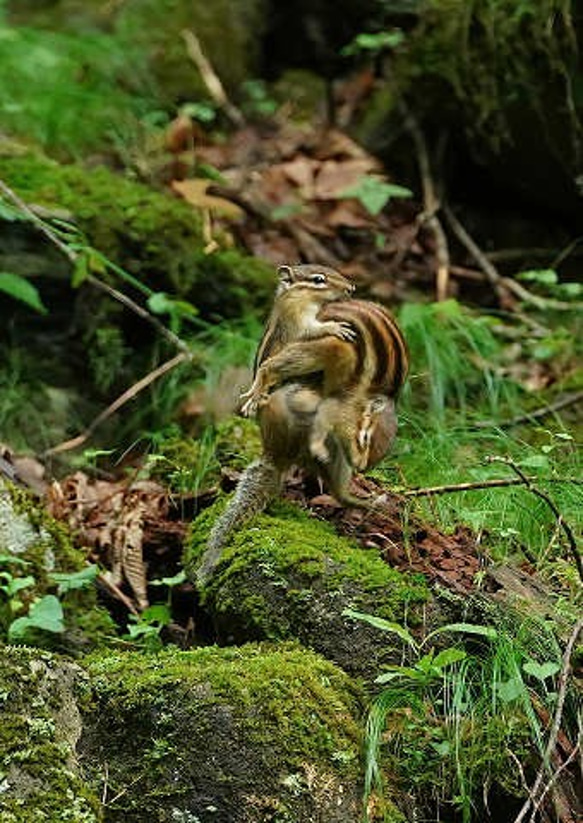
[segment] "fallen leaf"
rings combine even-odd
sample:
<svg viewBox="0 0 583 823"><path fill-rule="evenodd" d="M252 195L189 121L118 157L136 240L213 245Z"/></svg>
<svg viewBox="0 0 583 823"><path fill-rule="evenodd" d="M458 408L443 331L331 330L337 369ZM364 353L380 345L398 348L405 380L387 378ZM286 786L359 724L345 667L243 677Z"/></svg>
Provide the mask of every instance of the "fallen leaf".
<svg viewBox="0 0 583 823"><path fill-rule="evenodd" d="M172 190L193 206L200 209L204 209L212 211L222 216L232 219L238 219L244 216L244 212L238 205L227 199L213 195L207 194L207 189L215 182L208 179L196 178L181 181L175 179L170 183Z"/></svg>

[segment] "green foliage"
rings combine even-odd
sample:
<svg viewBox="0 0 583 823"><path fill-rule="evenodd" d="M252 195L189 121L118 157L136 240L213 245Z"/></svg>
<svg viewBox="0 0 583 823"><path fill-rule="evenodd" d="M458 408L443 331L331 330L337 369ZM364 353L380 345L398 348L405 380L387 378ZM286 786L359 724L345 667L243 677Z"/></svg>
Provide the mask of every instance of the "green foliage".
<svg viewBox="0 0 583 823"><path fill-rule="evenodd" d="M490 455L509 456L534 479L535 484L550 495L575 533L582 526L583 488L567 480L581 476L581 457L576 445L577 430L568 431L558 415L548 416L542 424L508 427L498 426L496 421L511 419L549 402L545 395L534 394L511 378L512 373L521 376L516 360L530 362L545 355L546 368L569 373L576 359L577 322L556 328L545 337L502 325L501 320L464 310L452 300L442 304L424 305L407 304L401 309L400 320L411 351L412 372L399 405L400 430L393 453L375 473L385 482L412 487L485 482L515 476L500 464L483 462ZM502 488L487 488L415 499L412 503L423 517L438 521L444 528L454 528L463 521L480 533L483 548L502 560L523 552L547 573L562 579L574 594L578 588L569 567L555 517L548 505L521 486ZM394 463L400 468L396 477Z"/></svg>
<svg viewBox="0 0 583 823"><path fill-rule="evenodd" d="M370 53L377 54L387 49L391 50L396 48L404 42L405 36L403 32L399 29L394 29L390 31L382 31L374 33L369 33L363 32L359 34L346 46L340 52L346 56L351 56L362 53Z"/></svg>
<svg viewBox="0 0 583 823"><path fill-rule="evenodd" d="M357 184L343 191L339 196L343 198L354 198L358 199L369 213L374 216L378 215L391 199L399 199L412 197L413 193L405 187L394 184L388 183L381 179L372 175L363 175Z"/></svg>
<svg viewBox="0 0 583 823"><path fill-rule="evenodd" d="M446 410L454 410L459 421L461 416L489 413L496 416L515 406L519 392L517 384L505 377L505 347L495 333L496 322L494 318L469 311L453 300L432 304L408 303L402 307L399 319L411 352L412 373L403 396L405 405L417 410L424 406L430 425L445 421Z"/></svg>
<svg viewBox="0 0 583 823"><path fill-rule="evenodd" d="M115 137L130 140L135 132L139 119L153 106L143 56L127 44L123 46L111 36L99 33L69 35L61 32L11 27L0 21L0 111L5 131L65 156L75 157L94 149L103 149L104 142L113 142Z"/></svg>
<svg viewBox="0 0 583 823"><path fill-rule="evenodd" d="M405 642L410 663L386 667L376 682L386 686L373 702L367 723L365 798L375 790L381 793L385 790L382 775L384 768L397 777L397 782L414 788L418 809L439 819L441 809L452 805L458 810L464 823L469 823L487 800L486 792L496 785L509 795L521 798L524 792L509 751L519 758L525 770L532 769L543 755L546 726L541 718L547 713L552 716L557 704L557 676L561 668L561 652L550 627L541 621L515 627L460 624L445 625L418 642L403 627L352 611L346 614L397 636ZM576 692L568 690L564 723L572 733L577 729L578 703ZM452 632L466 638L464 643L439 649L432 644L439 635ZM429 651L422 653L426 644L431 644Z"/></svg>
<svg viewBox="0 0 583 823"><path fill-rule="evenodd" d="M58 635L65 633L64 611L60 599L68 592L91 586L97 575L97 566L88 566L78 572L64 573L53 572L50 576L52 581L58 584L57 595L47 594L35 597L34 593L26 590L35 589L38 585L37 577L27 573L30 569L31 563L19 557L10 555L0 555L0 627L8 640L12 643L26 643L34 645L40 638L42 646L42 632Z"/></svg>
<svg viewBox="0 0 583 823"><path fill-rule="evenodd" d="M11 297L22 302L42 314L47 314L46 308L43 304L37 288L26 279L18 275L7 272L0 272L0 290Z"/></svg>
<svg viewBox="0 0 583 823"><path fill-rule="evenodd" d="M141 646L147 651L158 651L163 648L163 644L160 634L163 628L169 624L171 620L171 611L167 604L161 603L152 605L147 608L139 615L130 615L130 620L127 633L124 638L137 646Z"/></svg>

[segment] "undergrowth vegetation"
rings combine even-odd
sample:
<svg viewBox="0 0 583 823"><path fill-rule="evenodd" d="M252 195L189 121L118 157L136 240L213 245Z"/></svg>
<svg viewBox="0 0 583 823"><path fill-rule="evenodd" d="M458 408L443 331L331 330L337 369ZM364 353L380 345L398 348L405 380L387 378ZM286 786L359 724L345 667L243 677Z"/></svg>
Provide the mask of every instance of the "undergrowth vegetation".
<svg viewBox="0 0 583 823"><path fill-rule="evenodd" d="M509 803L518 812L535 771L548 757L549 719L559 709L567 735L577 739L580 707L575 690L561 686L562 654L550 624L541 619L514 622L493 615L492 625L451 624L430 633L420 645L404 628L372 616L348 611L349 616L372 624L378 629L400 637L405 646L404 664L387 667L375 680L384 687L372 703L366 729L366 798L369 809L373 804L373 792L398 794L400 785L412 787L425 819L449 819L452 807L464 823L468 823L488 812L496 814L497 797L505 797L506 811ZM384 785L383 773L393 776L393 787ZM444 647L444 637L457 641Z"/></svg>
<svg viewBox="0 0 583 823"><path fill-rule="evenodd" d="M9 26L2 20L3 13L0 5L0 110L4 127L11 133L19 135L51 152L67 157L77 157L92 150L103 148L104 137L112 148L134 142L143 130L143 119L148 118L151 125L156 115L151 85L141 54L107 35L93 32L84 36ZM21 94L24 87L27 91L25 100Z"/></svg>
<svg viewBox="0 0 583 823"><path fill-rule="evenodd" d="M412 505L448 529L464 522L478 532L484 546L498 561L519 553L533 563L547 565L548 572L562 577L575 589L578 583L561 560L561 530L556 516L545 501L520 484L511 466L495 458L512 461L552 498L564 518L577 530L582 524L581 460L578 445L579 429L569 423L569 409L537 419L527 416L547 406L549 393L542 390L550 383L556 389L576 387L582 378L577 366L580 319L575 312L561 321L564 344L559 352L543 347L543 341L560 336L539 326L535 334L518 322L506 323L503 318L472 312L451 301L443 304L406 305L399 316L411 350L412 373L400 404L400 428L394 451L374 474L390 485L404 488L475 484L478 488L412 498ZM486 485L496 479L516 480L519 485L496 488ZM537 391L528 385L533 376L539 375L541 385Z"/></svg>

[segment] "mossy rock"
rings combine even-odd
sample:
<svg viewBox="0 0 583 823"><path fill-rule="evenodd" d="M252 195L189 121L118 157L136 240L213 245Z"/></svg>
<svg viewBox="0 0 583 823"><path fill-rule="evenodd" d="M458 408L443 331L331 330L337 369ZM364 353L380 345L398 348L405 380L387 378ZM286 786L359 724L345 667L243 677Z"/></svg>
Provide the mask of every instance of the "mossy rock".
<svg viewBox="0 0 583 823"><path fill-rule="evenodd" d="M0 582L7 588L0 592L0 641L9 639L73 654L78 654L103 643L108 644L116 634L114 624L107 612L97 605L96 593L90 581L81 587L62 594L57 601L58 584L53 575L73 575L87 570L84 552L76 548L65 526L51 518L41 504L27 492L9 484L0 482L0 569L3 574ZM15 634L15 621L30 615L33 608L43 600L48 604L47 629L37 624L24 627L19 623L20 631ZM52 618L59 610L59 602L63 612L64 627L60 631Z"/></svg>
<svg viewBox="0 0 583 823"><path fill-rule="evenodd" d="M81 720L76 701L83 691L84 677L79 667L38 650L2 646L0 650L0 816L2 823L35 823L59 821L74 823L96 823L102 819L97 799L79 773L75 747L81 733Z"/></svg>
<svg viewBox="0 0 583 823"><path fill-rule="evenodd" d="M90 657L86 663L93 687L93 702L85 711L84 730L79 749L90 785L105 796L106 821L200 821L204 823L256 823L325 820L329 823L355 823L360 807L359 728L360 696L348 678L332 664L301 647L286 644L281 646L251 645L235 649L206 648L187 652L168 650L154 656L134 653Z"/></svg>
<svg viewBox="0 0 583 823"><path fill-rule="evenodd" d="M316 520L293 505L277 503L269 513L254 517L244 529L234 535L211 579L202 591L202 599L211 616L220 643L235 643L247 640L296 638L353 674L377 675L382 663L394 662L400 655L400 645L390 637L363 623L343 617L344 608L351 608L401 623L405 621L413 628L421 619L421 611L429 596L424 577L400 572L389 567L376 553L335 534L331 526ZM194 581L199 560L204 550L209 530L221 507L220 503L202 513L194 523L184 558L187 575Z"/></svg>
<svg viewBox="0 0 583 823"><path fill-rule="evenodd" d="M270 299L275 279L272 267L235 249L220 249L210 254L203 252L200 212L180 200L114 173L103 167L89 170L77 165L64 166L35 154L0 154L0 177L26 201L61 214L64 210L97 250L152 290L170 292L173 297L190 300L204 316L239 316L249 311L264 311ZM36 276L54 277L53 253L46 262L37 261ZM14 234L14 224L10 223L0 229L8 238ZM45 244L34 230L32 240L44 250ZM131 287L118 280L117 284L123 291ZM16 248L12 253L11 262L17 257ZM56 274L63 276L62 264ZM0 254L0 263L5 263Z"/></svg>

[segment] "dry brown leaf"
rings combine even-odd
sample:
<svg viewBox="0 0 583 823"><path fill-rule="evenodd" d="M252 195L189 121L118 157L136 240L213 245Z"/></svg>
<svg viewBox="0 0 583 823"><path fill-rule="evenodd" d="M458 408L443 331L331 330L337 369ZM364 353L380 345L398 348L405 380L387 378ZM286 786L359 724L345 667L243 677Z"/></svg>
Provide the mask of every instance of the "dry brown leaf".
<svg viewBox="0 0 583 823"><path fill-rule="evenodd" d="M370 158L365 158L346 160L341 161L329 160L323 162L316 178L314 190L314 198L323 200L334 199L343 195L346 190L358 184L362 177L372 171L374 166Z"/></svg>
<svg viewBox="0 0 583 823"><path fill-rule="evenodd" d="M239 219L243 217L244 213L241 207L231 201L221 197L207 194L207 189L212 185L213 181L207 179L195 178L180 181L175 179L170 184L173 191L175 192L190 204L197 208L209 210L219 215L233 219Z"/></svg>
<svg viewBox="0 0 583 823"><path fill-rule="evenodd" d="M326 219L327 224L332 227L338 227L342 226L352 228L370 228L374 223L366 214L363 208L353 200L348 201L342 201L338 202L327 216Z"/></svg>
<svg viewBox="0 0 583 823"><path fill-rule="evenodd" d="M307 199L311 199L314 195L314 182L315 176L321 164L317 161L311 159L303 155L299 155L291 161L279 165L288 179L298 187L302 196Z"/></svg>

